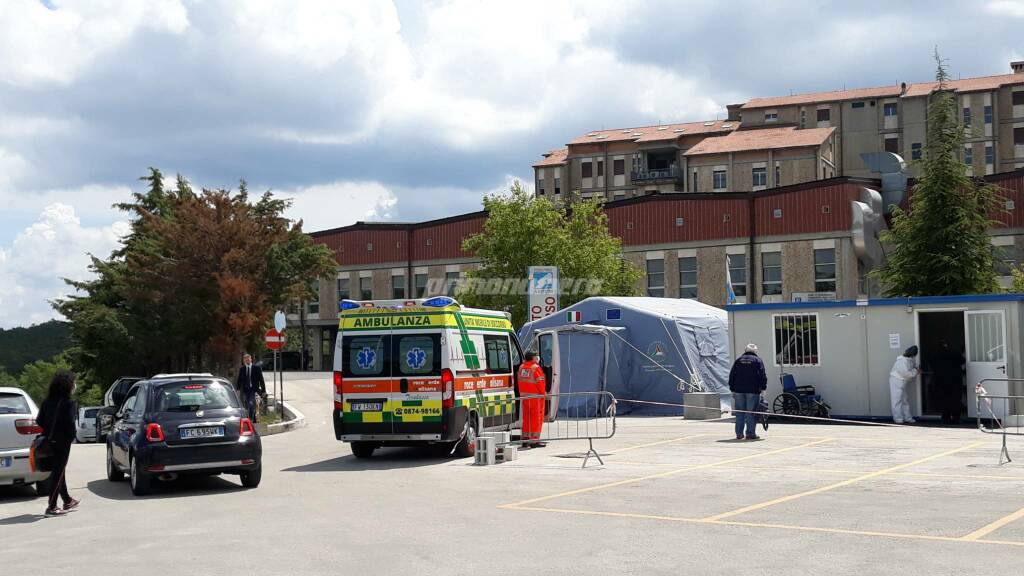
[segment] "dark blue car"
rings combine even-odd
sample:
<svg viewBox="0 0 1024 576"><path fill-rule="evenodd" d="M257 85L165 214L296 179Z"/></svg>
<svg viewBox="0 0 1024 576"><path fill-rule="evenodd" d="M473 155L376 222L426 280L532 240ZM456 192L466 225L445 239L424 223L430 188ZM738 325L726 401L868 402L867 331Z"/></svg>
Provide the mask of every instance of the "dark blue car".
<svg viewBox="0 0 1024 576"><path fill-rule="evenodd" d="M142 496L151 490L154 479L171 480L185 474L238 474L244 487L253 488L260 484L262 451L261 441L230 383L225 379L206 374L182 374L178 375L161 375L135 383L115 414L113 429L107 439L107 476L110 481L119 481L128 473L133 494Z"/></svg>

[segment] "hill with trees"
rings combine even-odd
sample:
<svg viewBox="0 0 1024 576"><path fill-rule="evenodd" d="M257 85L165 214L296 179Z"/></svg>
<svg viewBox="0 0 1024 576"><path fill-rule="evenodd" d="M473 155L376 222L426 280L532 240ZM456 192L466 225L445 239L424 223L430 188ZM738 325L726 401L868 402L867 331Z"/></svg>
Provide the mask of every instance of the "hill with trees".
<svg viewBox="0 0 1024 576"><path fill-rule="evenodd" d="M21 372L24 366L39 360L49 360L68 349L71 343L70 334L70 327L68 323L54 320L29 327L18 327L5 330L0 328L0 367L4 368L8 373L17 374Z"/></svg>

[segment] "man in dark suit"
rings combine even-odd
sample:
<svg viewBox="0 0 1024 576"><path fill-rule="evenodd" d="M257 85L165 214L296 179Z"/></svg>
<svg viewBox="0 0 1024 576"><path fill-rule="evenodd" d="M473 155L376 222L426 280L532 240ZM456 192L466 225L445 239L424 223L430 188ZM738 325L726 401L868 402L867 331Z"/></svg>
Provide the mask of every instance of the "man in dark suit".
<svg viewBox="0 0 1024 576"><path fill-rule="evenodd" d="M250 420L254 423L256 422L256 395L259 394L262 398L266 399L266 392L265 381L260 366L253 364L252 357L249 353L243 356L243 365L240 369L236 383L236 388L247 408Z"/></svg>

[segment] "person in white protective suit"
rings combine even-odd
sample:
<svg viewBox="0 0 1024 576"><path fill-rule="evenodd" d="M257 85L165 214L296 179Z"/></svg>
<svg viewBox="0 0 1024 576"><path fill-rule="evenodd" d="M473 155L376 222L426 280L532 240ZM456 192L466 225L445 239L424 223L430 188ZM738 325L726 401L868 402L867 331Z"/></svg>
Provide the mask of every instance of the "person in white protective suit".
<svg viewBox="0 0 1024 576"><path fill-rule="evenodd" d="M906 388L908 383L919 375L919 370L917 364L918 346L911 346L900 356L896 360L892 368L889 381L890 387L892 415L894 422L898 424L906 423L911 424L916 422L911 414Z"/></svg>

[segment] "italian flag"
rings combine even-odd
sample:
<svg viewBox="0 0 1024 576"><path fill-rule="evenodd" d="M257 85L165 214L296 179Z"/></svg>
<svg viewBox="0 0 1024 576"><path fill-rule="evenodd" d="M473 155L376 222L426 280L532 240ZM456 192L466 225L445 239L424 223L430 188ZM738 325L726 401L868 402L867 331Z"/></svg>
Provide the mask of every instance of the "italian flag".
<svg viewBox="0 0 1024 576"><path fill-rule="evenodd" d="M580 322L582 315L580 311L567 311L567 321L571 323Z"/></svg>

